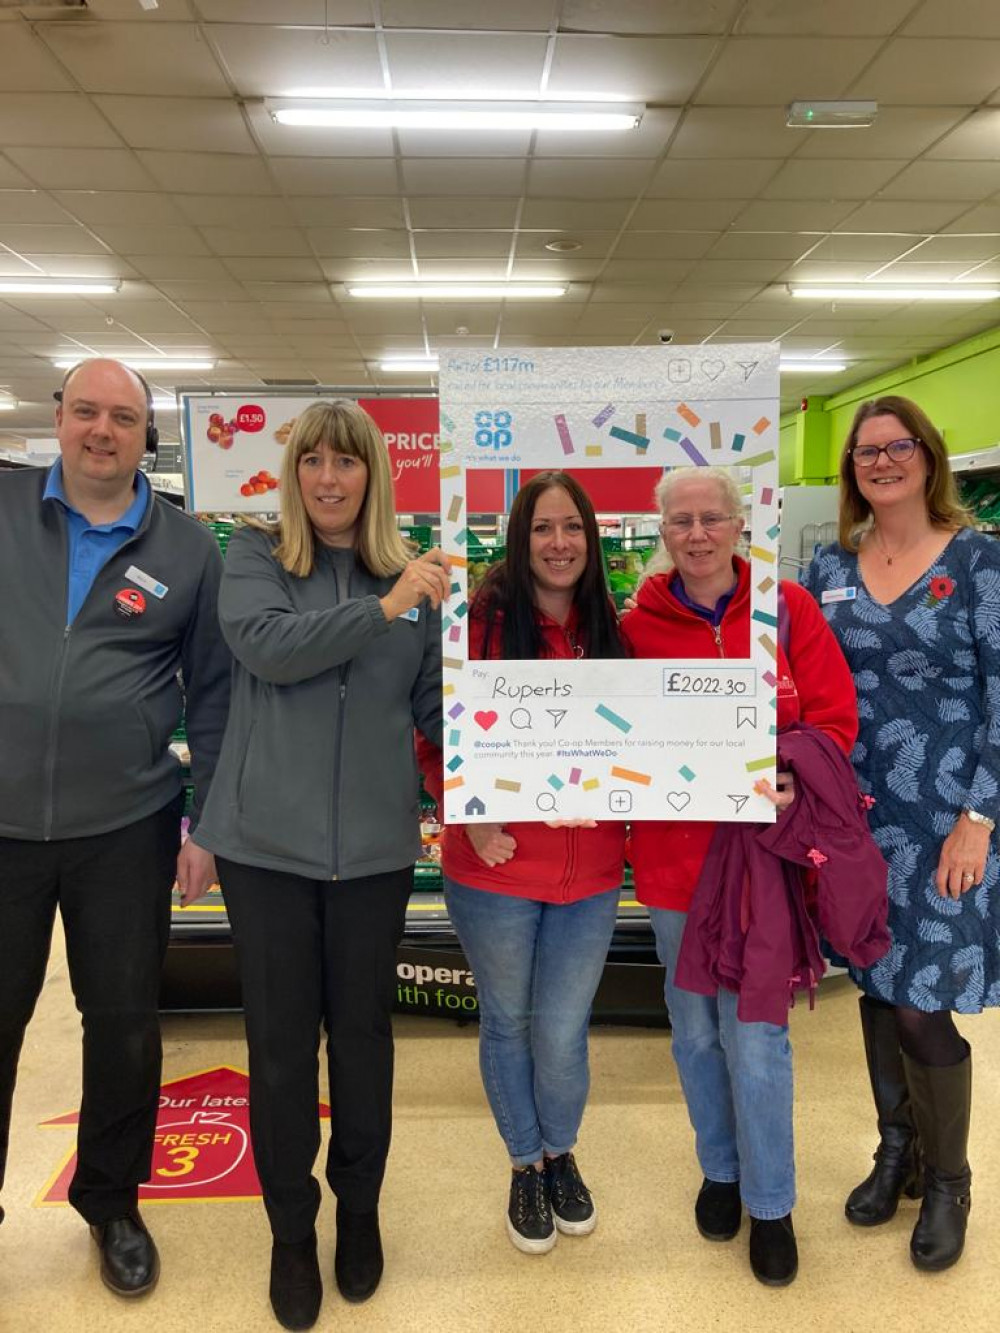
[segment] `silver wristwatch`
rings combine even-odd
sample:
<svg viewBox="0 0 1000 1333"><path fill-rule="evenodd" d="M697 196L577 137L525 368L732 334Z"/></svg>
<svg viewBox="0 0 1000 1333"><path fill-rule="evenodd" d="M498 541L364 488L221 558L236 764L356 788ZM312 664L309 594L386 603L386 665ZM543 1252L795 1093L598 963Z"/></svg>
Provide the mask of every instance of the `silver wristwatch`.
<svg viewBox="0 0 1000 1333"><path fill-rule="evenodd" d="M973 809L967 807L961 812L972 822L984 826L991 834L994 830L996 825L993 819Z"/></svg>

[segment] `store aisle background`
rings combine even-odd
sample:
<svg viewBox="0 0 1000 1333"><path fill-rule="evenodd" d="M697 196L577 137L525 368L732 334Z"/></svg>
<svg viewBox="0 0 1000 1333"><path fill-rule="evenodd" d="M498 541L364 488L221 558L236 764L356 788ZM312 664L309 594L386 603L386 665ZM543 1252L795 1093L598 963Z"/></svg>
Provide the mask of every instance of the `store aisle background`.
<svg viewBox="0 0 1000 1333"><path fill-rule="evenodd" d="M917 1206L907 1201L892 1224L867 1232L850 1227L841 1215L844 1193L865 1174L874 1139L853 986L841 977L824 983L815 1013L801 1005L793 1014L797 1083L800 1279L785 1291L766 1290L752 1278L746 1256L747 1225L732 1244L708 1244L695 1233L691 1209L700 1178L666 1031L598 1027L593 1034L593 1087L578 1157L599 1207L599 1226L591 1238L563 1238L548 1257L524 1257L509 1245L503 1223L508 1169L479 1085L475 1027L416 1017L397 1020L396 1128L382 1210L387 1272L376 1297L361 1307L342 1301L332 1281L334 1206L327 1192L320 1218L320 1250L327 1293L318 1329L505 1333L542 1324L552 1332L669 1330L673 1333L806 1327L842 1333L995 1329L1000 1307L1000 1149L994 1114L1000 1100L1000 1017L995 1011L960 1024L974 1039L976 1082L972 1136L973 1204L968 1251L958 1267L937 1277L917 1273L909 1263L906 1244ZM260 1202L153 1204L144 1209L161 1251L164 1272L155 1294L132 1303L115 1298L100 1285L95 1248L81 1220L69 1208L33 1205L70 1143L70 1131L39 1127L39 1122L78 1104L79 1038L61 939L57 938L45 988L23 1052L0 1239L0 1329L5 1333L103 1333L150 1328L202 1333L278 1328L267 1305L269 1238ZM247 1067L239 1015L169 1016L165 1021L165 1081L221 1063Z"/></svg>

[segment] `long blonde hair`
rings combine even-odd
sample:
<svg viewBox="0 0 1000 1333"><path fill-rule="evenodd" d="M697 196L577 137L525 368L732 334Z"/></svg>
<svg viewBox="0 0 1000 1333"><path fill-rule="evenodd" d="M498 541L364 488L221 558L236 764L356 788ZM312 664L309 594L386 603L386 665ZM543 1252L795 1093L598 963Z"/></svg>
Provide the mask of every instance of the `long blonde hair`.
<svg viewBox="0 0 1000 1333"><path fill-rule="evenodd" d="M367 488L359 516L355 548L358 559L374 576L384 577L399 573L412 557L414 550L398 533L388 452L382 433L367 412L351 399L314 402L297 417L287 444L281 470L281 510L278 522L269 530L280 539L274 549L274 556L289 574L304 578L313 573L317 540L303 500L297 472L302 456L324 448L360 459L367 468Z"/></svg>
<svg viewBox="0 0 1000 1333"><path fill-rule="evenodd" d="M897 395L888 395L859 404L840 459L839 542L845 549L857 552L866 525L872 514L871 507L858 488L852 455L862 423L872 418L891 415L897 417L910 437L917 439L924 448L927 465L925 499L928 517L933 527L950 531L974 525L974 521L960 500L944 439L923 410L913 400Z"/></svg>
<svg viewBox="0 0 1000 1333"><path fill-rule="evenodd" d="M679 482L692 479L715 481L724 497L723 502L731 514L743 518L743 500L738 486L731 472L723 467L706 467L682 466L665 471L654 487L654 497L662 523L673 490ZM661 532L656 549L645 565L638 581L638 586L653 574L666 572L674 567Z"/></svg>

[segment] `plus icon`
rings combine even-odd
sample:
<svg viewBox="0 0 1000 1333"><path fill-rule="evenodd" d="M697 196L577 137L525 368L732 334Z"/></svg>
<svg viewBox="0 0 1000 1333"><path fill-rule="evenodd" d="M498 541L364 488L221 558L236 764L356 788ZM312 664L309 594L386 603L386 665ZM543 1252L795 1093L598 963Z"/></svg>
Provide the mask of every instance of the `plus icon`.
<svg viewBox="0 0 1000 1333"><path fill-rule="evenodd" d="M609 807L612 812L617 813L626 813L631 811L632 807L632 794L628 790L620 789L609 792Z"/></svg>

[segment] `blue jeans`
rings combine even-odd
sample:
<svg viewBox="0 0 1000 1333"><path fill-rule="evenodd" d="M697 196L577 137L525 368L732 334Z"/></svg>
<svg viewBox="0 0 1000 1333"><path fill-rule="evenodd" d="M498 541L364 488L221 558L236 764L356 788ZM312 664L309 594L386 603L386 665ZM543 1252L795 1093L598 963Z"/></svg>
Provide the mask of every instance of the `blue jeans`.
<svg viewBox="0 0 1000 1333"><path fill-rule="evenodd" d="M480 1065L484 1086L495 1120L514 1165L518 1167L573 1149L589 1091L588 1026L591 1006L602 972L616 920L619 890L610 890L573 903L554 904L471 888L444 877L444 892L449 914L476 979L480 1004Z"/></svg>
<svg viewBox="0 0 1000 1333"><path fill-rule="evenodd" d="M696 1138L696 1151L704 1177L717 1182L739 1182L742 1200L752 1218L773 1219L791 1212L795 1202L792 1056L787 1026L738 1021L736 993L721 988L713 998L686 991L673 985L677 960L687 915L682 912L652 908L648 911L655 935L658 955L666 970L665 997L672 1024L672 1050Z"/></svg>

